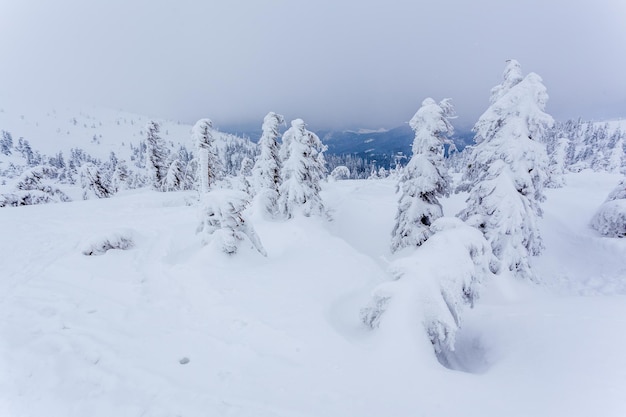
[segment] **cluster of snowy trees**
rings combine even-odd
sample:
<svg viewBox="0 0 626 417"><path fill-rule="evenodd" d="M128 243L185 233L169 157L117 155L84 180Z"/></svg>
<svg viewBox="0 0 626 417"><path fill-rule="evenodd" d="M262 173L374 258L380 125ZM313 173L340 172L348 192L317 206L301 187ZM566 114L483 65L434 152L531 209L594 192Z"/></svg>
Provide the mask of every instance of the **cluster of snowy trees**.
<svg viewBox="0 0 626 417"><path fill-rule="evenodd" d="M506 65L503 82L491 90L490 105L474 126L476 145L471 148L464 159L466 166L459 191L468 191L466 206L455 218L444 218L439 198L450 194L450 179L444 159L444 148L453 132L450 120L454 113L450 99L439 102L428 97L409 123L415 134L412 157L401 175L398 185L399 199L395 225L392 232L391 249L399 257L391 264L395 281L384 284L375 291L372 304L361 312L363 321L371 327L380 326L390 303L405 304L405 308L392 311L413 311L415 303L423 307L421 323L441 362L449 365L454 349L454 336L461 324L464 309L473 304L479 295L480 283L492 275L506 273L522 279L537 280L531 269L530 257L539 254L543 248L537 219L542 215L540 204L544 199L543 189L549 178L549 162L545 142L546 132L553 127L553 120L544 110L548 97L540 76L533 73L524 76L518 61L510 60ZM446 261L454 258L453 265Z"/></svg>
<svg viewBox="0 0 626 417"><path fill-rule="evenodd" d="M422 327L441 363L447 366L454 366L455 335L461 325L464 310L479 298L481 283L493 276L504 274L536 282L540 279L532 271L531 258L541 253L543 247L538 221L542 214L541 203L545 200L544 187L561 187L564 172L586 169L614 172L626 170L623 132L608 125L598 126L580 121L558 124L544 111L548 97L541 79L536 73L524 75L518 62L510 59L505 67L503 82L491 90L490 105L474 126L475 144L444 162L444 148L453 132L450 120L454 113L450 100L439 102L427 97L409 124L415 133L412 157L400 174L397 190L399 195L395 226L392 231L391 250L397 256L390 266L394 280L376 287L370 305L362 310L362 321L374 329L388 320L396 324L404 322L409 328ZM626 179L619 184L593 218L590 225L606 237L626 237ZM445 218L439 200L451 192L448 167L463 173L461 184L454 191L468 191L465 208L454 218Z"/></svg>
<svg viewBox="0 0 626 417"><path fill-rule="evenodd" d="M201 208L201 220L198 230L202 235L204 243L215 246L227 253L235 253L242 241L248 241L259 253L266 254L245 213L252 202L266 217L288 219L300 214L306 216L322 216L326 213L320 194L321 182L326 176L325 147L317 135L307 129L303 120L295 119L284 133L279 145L280 129L285 123L283 116L270 112L264 119L259 145L217 131L210 119L201 119L193 127L190 134L194 147L193 152L182 146L175 152L172 144L163 140L159 123L151 121L145 126L145 139L136 146L131 145L131 160L134 170L112 152L108 160L103 162L90 156L84 150L72 149L68 163L60 153L49 159L33 151L26 140L20 139L16 147L9 132L3 132L0 148L5 156L17 152L22 154L28 168L14 167L15 191L0 195L0 206L13 206L67 201L71 199L54 184L78 184L82 187L84 199L110 197L120 190L145 186L161 192L196 189L200 192ZM335 178L347 178L350 172L344 167L345 171L339 170Z"/></svg>
<svg viewBox="0 0 626 417"><path fill-rule="evenodd" d="M259 141L259 152L254 162L246 158L241 165L241 171L234 185L232 179L223 177L216 150L212 122L208 119L202 119L192 128L199 155L198 173L201 195L201 222L197 232L202 234L205 243L219 248L229 254L235 253L242 242L248 241L261 255L265 252L245 212L251 202L268 218L291 218L299 214L308 216L325 214L324 204L320 196L321 183L327 173L323 153L326 149L317 135L307 129L303 119L292 120L291 127L282 134L282 145L278 143L280 126L284 124L284 116L271 112L265 116L262 128L262 135Z"/></svg>
<svg viewBox="0 0 626 417"><path fill-rule="evenodd" d="M559 178L565 172L579 172L584 169L616 173L620 172L626 174L626 133L618 125L612 126L608 123L596 124L578 119L559 123L555 123L554 127L548 132L546 143L550 159L551 170L557 179L556 186L563 180Z"/></svg>
<svg viewBox="0 0 626 417"><path fill-rule="evenodd" d="M49 157L33 149L28 141L23 138L14 141L10 132L0 131L0 150L3 160L0 166L0 177L4 186L14 186L0 195L0 206L14 206L65 201L71 200L67 195L60 199L58 189L67 186L81 186L83 198L107 198L122 190L150 186L156 190L165 191L188 190L194 189L197 178L197 161L193 153L185 145L181 145L176 149L173 142L162 140L159 123L150 120L143 132L144 138L135 145L130 143L130 154L127 159L118 157L115 152L110 152L109 157L103 160L94 157L81 148L71 148L68 158L61 152ZM217 132L216 137L220 143L217 147L219 159L225 175L237 175L243 160L255 156L257 146L246 139L223 133ZM31 170L36 167L44 167L42 180L49 184L56 184L53 194L50 187L44 187L36 193L32 190L26 190L16 187L21 178L31 176ZM40 193L48 193L45 197Z"/></svg>

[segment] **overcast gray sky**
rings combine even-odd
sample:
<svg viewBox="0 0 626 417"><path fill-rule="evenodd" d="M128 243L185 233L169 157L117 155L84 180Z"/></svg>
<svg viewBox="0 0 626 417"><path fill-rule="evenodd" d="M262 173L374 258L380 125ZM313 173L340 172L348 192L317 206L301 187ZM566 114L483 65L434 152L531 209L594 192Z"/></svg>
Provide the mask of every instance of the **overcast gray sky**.
<svg viewBox="0 0 626 417"><path fill-rule="evenodd" d="M94 104L188 122L207 116L219 125L261 120L268 111L281 112L289 118L302 117L312 129L328 127L394 127L410 119L425 97L452 98L458 113L457 125L471 125L487 107L490 88L500 82L506 58L517 58L525 71L541 74L550 96L548 111L559 119L578 116L595 119L626 116L626 0L538 0L516 1L494 0L384 1L362 0L222 0L218 1L164 0L0 0L0 99L34 100L50 104L71 103Z"/></svg>

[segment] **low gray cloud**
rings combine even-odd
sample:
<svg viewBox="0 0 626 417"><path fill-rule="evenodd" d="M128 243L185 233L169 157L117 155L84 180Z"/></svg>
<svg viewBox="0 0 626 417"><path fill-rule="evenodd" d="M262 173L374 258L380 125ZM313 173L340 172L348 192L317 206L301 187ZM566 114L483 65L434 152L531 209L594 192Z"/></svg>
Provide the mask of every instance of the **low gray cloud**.
<svg viewBox="0 0 626 417"><path fill-rule="evenodd" d="M305 119L311 127L391 127L409 120L425 96L453 98L459 117L456 124L469 127L487 107L490 88L499 82L506 58L518 58L526 72L535 71L542 76L550 94L549 111L557 118L580 116L594 118L625 116L626 69L626 5L620 0L599 0L594 2L481 0L477 1L333 1L267 0L197 1L121 1L24 0L0 3L0 94L7 100L83 103L100 105L189 122L208 116L219 125L258 121L270 110Z"/></svg>

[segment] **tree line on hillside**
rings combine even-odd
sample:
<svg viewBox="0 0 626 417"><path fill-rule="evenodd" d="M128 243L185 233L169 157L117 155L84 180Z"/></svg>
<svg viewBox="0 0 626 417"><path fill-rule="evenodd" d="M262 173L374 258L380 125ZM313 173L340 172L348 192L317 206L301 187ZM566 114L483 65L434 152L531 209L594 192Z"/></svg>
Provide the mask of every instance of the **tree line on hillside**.
<svg viewBox="0 0 626 417"><path fill-rule="evenodd" d="M130 143L129 155L121 156L111 151L109 157L103 160L92 156L82 148L71 148L68 157L60 151L50 158L31 148L29 141L21 137L15 144L10 132L0 131L0 149L5 161L0 170L0 185L13 185L12 190L0 194L0 207L70 201L69 197L59 189L63 186L82 186L82 195L84 199L109 197L122 190L151 186L154 164L158 164L158 177L162 180L158 189L162 191L193 190L197 179L197 161L192 150L184 145L175 146L172 141L166 142L160 135L160 125L156 122L149 122L145 129L141 132L145 137L136 144ZM220 132L218 134L220 142L218 148L221 169L224 175L236 175L244 158L254 158L256 146L248 140ZM27 188L21 187L25 183L29 184Z"/></svg>

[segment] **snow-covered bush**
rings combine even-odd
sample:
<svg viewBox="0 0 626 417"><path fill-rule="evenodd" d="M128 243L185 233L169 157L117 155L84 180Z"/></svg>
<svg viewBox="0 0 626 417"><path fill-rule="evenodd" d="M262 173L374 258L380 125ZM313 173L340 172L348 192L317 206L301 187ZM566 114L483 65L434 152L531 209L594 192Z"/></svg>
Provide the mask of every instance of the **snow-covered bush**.
<svg viewBox="0 0 626 417"><path fill-rule="evenodd" d="M97 236L86 241L81 246L81 250L82 254L89 256L105 254L108 250L114 249L127 250L132 248L135 246L134 239L134 232L131 230L119 230L101 236Z"/></svg>
<svg viewBox="0 0 626 417"><path fill-rule="evenodd" d="M466 308L471 307L478 298L481 283L491 276L489 266L492 255L490 245L479 231L456 218L441 217L431 225L432 236L408 256L394 261L391 266L391 273L395 280L381 284L374 292L371 304L360 312L362 320L367 326L374 328L403 323L411 327L402 330L410 332L422 332L430 340L439 359L444 362L446 354L455 350L455 335L462 323L462 317Z"/></svg>
<svg viewBox="0 0 626 417"><path fill-rule="evenodd" d="M345 166L337 166L337 167L333 169L329 176L334 180L345 180L350 178L350 170Z"/></svg>
<svg viewBox="0 0 626 417"><path fill-rule="evenodd" d="M626 237L626 180L622 180L619 184L609 195L606 201L595 214L591 222L591 227L604 236L621 238Z"/></svg>
<svg viewBox="0 0 626 417"><path fill-rule="evenodd" d="M49 191L34 190L24 191L16 190L16 191L4 194L0 194L0 207L16 207L21 206L54 203L71 201L62 191L57 188L50 188Z"/></svg>
<svg viewBox="0 0 626 417"><path fill-rule="evenodd" d="M53 167L44 165L40 165L33 168L28 169L22 173L16 183L14 191L9 193L0 195L0 207L31 205L72 201L66 194L57 187L54 180L57 176L57 170Z"/></svg>
<svg viewBox="0 0 626 417"><path fill-rule="evenodd" d="M203 244L216 247L228 254L233 254L237 252L240 245L245 242L249 242L258 252L266 257L266 253L257 234L249 221L245 216L244 211L249 203L249 196L244 192L235 190L215 189L202 196L200 216L201 220L197 232L202 235Z"/></svg>

